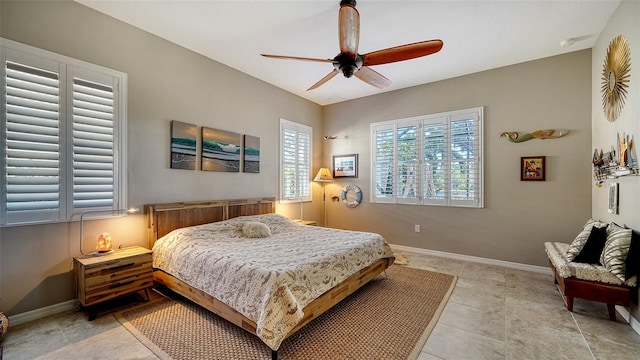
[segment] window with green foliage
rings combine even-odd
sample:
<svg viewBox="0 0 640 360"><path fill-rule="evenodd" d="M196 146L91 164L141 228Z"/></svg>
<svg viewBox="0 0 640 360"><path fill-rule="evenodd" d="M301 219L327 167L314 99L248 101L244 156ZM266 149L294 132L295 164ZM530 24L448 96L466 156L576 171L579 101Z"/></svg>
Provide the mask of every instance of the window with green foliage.
<svg viewBox="0 0 640 360"><path fill-rule="evenodd" d="M483 143L482 139L483 107L463 110L381 122L371 124L372 180L371 202L473 207L483 207Z"/></svg>

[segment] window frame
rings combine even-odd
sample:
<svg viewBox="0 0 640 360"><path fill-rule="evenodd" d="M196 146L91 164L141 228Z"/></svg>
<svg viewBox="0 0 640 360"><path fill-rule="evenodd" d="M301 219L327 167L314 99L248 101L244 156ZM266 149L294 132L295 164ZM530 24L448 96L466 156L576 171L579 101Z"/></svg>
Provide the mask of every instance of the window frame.
<svg viewBox="0 0 640 360"><path fill-rule="evenodd" d="M40 211L8 212L6 195L0 196L0 227L4 227L46 223L65 222L79 219L81 214L88 211L113 211L127 208L127 103L127 74L114 70L34 47L0 37L0 58L2 65L0 84L3 100L0 104L0 149L7 150L7 128L7 61L25 66L45 69L56 73L58 77L58 163L58 208L44 215L37 213ZM92 82L102 85L105 80L112 90L113 103L112 107L113 125L113 149L113 187L112 206L101 206L74 207L74 158L73 154L74 138L73 130L74 118L74 80ZM7 162L5 157L0 157L0 188L4 194L7 187Z"/></svg>
<svg viewBox="0 0 640 360"><path fill-rule="evenodd" d="M284 119L280 118L280 129L279 133L280 137L279 162L280 167L279 176L279 199L280 203L290 203L312 201L312 191L311 186L313 163L312 165L313 142L313 127ZM308 148L305 155L308 160L308 164L306 170L300 174L297 168L294 177L296 184L295 196L290 197L285 196L286 192L284 188L286 175L285 174L285 160L286 156L285 151L285 130L295 130L297 138L301 134L308 136ZM296 168L300 166L299 155L293 154L296 159L295 164ZM298 185L301 174L307 180ZM297 143L295 152L299 154L299 143Z"/></svg>
<svg viewBox="0 0 640 360"><path fill-rule="evenodd" d="M371 190L370 199L371 203L459 207L484 208L484 138L483 134L484 112L484 107L466 109L378 122L370 124L371 162ZM473 182L474 188L474 197L470 200L455 199L451 193L451 179L452 167L457 161L451 159L451 124L458 121L474 119L478 124L473 128L477 133L475 141L476 149L474 162L477 162L477 181ZM444 198L434 199L424 198L426 182L424 176L426 166L424 156L425 152L424 133L424 127L431 124L445 124L443 153L444 173L441 179L444 183L445 194ZM414 143L408 142L406 146L414 145L417 162L414 166L414 177L416 184L416 195L412 197L405 197L399 196L399 182L398 178L402 175L399 169L401 162L398 156L400 143L398 136L400 128L406 128L409 134L414 128L415 136ZM385 184L387 190L391 185L391 193L384 196L378 195L378 173L377 168L381 163L378 159L378 141L388 141L392 140L391 155L388 150L380 150L380 156L392 157L390 161L385 161L383 166L391 166L390 172L394 175L391 182Z"/></svg>

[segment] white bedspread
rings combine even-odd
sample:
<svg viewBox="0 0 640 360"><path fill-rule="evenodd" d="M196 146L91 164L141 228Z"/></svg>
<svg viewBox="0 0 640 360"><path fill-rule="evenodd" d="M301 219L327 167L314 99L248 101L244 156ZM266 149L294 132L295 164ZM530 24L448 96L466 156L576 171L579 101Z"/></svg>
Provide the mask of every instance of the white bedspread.
<svg viewBox="0 0 640 360"><path fill-rule="evenodd" d="M300 225L280 215L268 214L234 218L226 221L175 230L155 242L153 249L153 266L164 271L196 288L206 292L230 306L257 324L257 335L272 349L277 350L287 334L303 317L303 308L335 285L381 258L393 257L393 252L383 237L379 234ZM249 221L260 221L270 227L271 236L263 238L246 238L242 232L242 225Z"/></svg>

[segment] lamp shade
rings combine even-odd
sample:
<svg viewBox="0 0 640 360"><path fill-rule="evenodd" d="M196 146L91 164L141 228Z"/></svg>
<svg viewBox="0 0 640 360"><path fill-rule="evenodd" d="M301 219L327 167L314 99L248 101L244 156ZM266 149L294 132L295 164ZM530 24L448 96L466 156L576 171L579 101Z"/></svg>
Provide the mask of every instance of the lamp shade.
<svg viewBox="0 0 640 360"><path fill-rule="evenodd" d="M325 167L321 167L314 179L315 182L332 182L333 178L329 169Z"/></svg>

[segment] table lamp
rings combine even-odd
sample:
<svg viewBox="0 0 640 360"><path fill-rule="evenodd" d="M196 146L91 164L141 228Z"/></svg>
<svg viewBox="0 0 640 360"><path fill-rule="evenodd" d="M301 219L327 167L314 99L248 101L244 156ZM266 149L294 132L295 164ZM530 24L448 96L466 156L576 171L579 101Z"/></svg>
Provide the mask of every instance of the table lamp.
<svg viewBox="0 0 640 360"><path fill-rule="evenodd" d="M89 210L82 213L80 217L80 252L82 255L103 256L113 252L112 246L111 237L108 233L104 232L100 234L97 245L96 250L85 254L83 247L84 219L85 214L98 213L110 213L114 214L125 213L125 215L128 213L134 213L139 210L136 208L131 208L129 209L119 209L97 210Z"/></svg>

